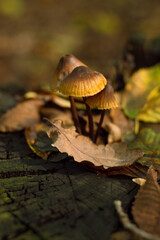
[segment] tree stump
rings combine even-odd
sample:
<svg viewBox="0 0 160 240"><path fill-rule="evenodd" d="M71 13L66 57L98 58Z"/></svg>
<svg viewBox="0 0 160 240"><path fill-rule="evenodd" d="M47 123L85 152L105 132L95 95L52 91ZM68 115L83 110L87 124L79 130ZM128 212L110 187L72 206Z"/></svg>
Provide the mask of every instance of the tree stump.
<svg viewBox="0 0 160 240"><path fill-rule="evenodd" d="M45 161L35 155L29 148L25 140L23 131L14 133L0 133L0 239L12 239L23 240L27 239L38 240L46 240L50 239L61 240L68 240L72 239L77 240L104 240L109 239L110 234L114 231L118 230L121 226L112 201L117 199L121 200L125 209L129 208L133 198L136 193L138 188L136 184L132 182L130 178L121 176L105 177L88 171L79 164L68 158L59 162L49 161Z"/></svg>

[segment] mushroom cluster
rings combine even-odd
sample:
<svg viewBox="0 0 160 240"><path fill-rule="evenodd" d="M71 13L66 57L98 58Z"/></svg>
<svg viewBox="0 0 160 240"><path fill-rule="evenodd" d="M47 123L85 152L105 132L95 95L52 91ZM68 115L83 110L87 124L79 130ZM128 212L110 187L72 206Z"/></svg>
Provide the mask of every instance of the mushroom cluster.
<svg viewBox="0 0 160 240"><path fill-rule="evenodd" d="M77 111L75 106L74 97L81 97L86 105L86 109L88 117L89 127L89 135L92 140L95 144L100 131L104 117L106 109L116 108L118 105L115 98L114 93L112 86L108 83L106 78L102 74L91 69L78 59L74 55L68 54L61 58L56 69L55 78L57 82L56 86L56 90L62 94L68 96L71 104L71 108L73 120L76 128L76 131L81 134L82 132ZM101 115L97 130L94 137L93 120L91 108L101 109Z"/></svg>

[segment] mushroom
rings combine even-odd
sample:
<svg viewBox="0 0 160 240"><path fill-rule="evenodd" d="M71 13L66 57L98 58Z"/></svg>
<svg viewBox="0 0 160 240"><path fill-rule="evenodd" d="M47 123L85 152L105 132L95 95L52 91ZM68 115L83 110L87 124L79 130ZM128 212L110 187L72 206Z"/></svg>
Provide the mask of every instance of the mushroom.
<svg viewBox="0 0 160 240"><path fill-rule="evenodd" d="M94 142L96 143L98 135L102 125L104 118L105 114L105 110L108 109L117 108L118 106L116 99L114 95L114 91L113 88L110 83L107 83L107 84L103 90L97 94L93 96L87 98L86 103L92 108L96 108L102 110L101 113L101 115L97 130L95 135Z"/></svg>
<svg viewBox="0 0 160 240"><path fill-rule="evenodd" d="M68 54L61 57L61 58L56 69L54 77L53 85L55 85L55 81L57 81L56 86L56 90L57 90L61 83L73 70L75 68L79 66L87 66L77 58L74 56L70 54ZM80 122L79 124L79 119L75 105L74 98L71 96L69 96L69 98L71 106L71 110L73 119L76 129L78 133L81 133Z"/></svg>
<svg viewBox="0 0 160 240"><path fill-rule="evenodd" d="M56 87L59 87L60 83L64 80L64 78L68 76L74 69L75 68L79 66L86 66L86 65L73 55L71 54L67 54L61 57L56 69L55 74L55 80L57 81L56 83Z"/></svg>
<svg viewBox="0 0 160 240"><path fill-rule="evenodd" d="M76 67L72 72L72 73L67 76L60 84L58 88L58 91L65 95L75 97L83 97L83 99L86 105L87 114L88 114L90 137L93 141L93 120L91 110L89 106L86 102L86 97L94 95L103 90L107 82L106 78L100 73L92 70L90 68L83 66L79 66L81 67Z"/></svg>

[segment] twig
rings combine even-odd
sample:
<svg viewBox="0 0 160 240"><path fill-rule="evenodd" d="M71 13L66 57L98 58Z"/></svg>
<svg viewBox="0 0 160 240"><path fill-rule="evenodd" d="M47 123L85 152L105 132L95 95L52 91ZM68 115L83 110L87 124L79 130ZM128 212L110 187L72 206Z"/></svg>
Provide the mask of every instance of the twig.
<svg viewBox="0 0 160 240"><path fill-rule="evenodd" d="M122 204L120 200L115 200L114 203L116 210L120 218L120 220L123 226L127 229L141 237L146 239L149 240L160 240L160 238L146 232L138 228L135 224L131 223L129 218L128 217L128 216L124 211L122 208Z"/></svg>

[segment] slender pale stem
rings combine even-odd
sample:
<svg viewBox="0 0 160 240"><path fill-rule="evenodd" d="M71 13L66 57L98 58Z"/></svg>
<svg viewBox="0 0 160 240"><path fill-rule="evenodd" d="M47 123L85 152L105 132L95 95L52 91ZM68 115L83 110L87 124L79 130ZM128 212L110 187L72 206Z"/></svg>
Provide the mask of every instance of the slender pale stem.
<svg viewBox="0 0 160 240"><path fill-rule="evenodd" d="M88 115L89 129L89 136L93 142L94 135L93 120L92 112L89 106L86 102L86 98L84 97L83 96L84 103L85 101L87 115Z"/></svg>
<svg viewBox="0 0 160 240"><path fill-rule="evenodd" d="M105 109L101 111L101 115L100 119L97 130L95 136L94 142L96 143L100 130L104 119L105 113Z"/></svg>
<svg viewBox="0 0 160 240"><path fill-rule="evenodd" d="M79 119L76 108L74 98L71 96L69 96L69 98L71 106L71 110L73 119L76 129L77 132L81 134L81 131Z"/></svg>

